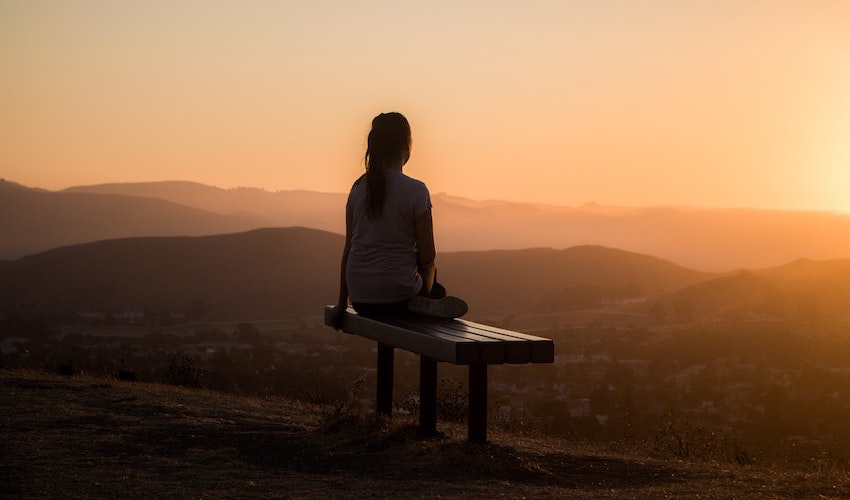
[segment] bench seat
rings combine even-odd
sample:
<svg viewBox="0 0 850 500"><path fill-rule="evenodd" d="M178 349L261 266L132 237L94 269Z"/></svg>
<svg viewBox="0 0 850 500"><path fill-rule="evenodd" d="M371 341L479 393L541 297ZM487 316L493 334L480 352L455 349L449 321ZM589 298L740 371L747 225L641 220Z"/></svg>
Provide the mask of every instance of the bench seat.
<svg viewBox="0 0 850 500"><path fill-rule="evenodd" d="M462 365L481 364L504 364L552 363L554 359L554 345L552 340L459 319L450 320L419 317L392 317L377 319L360 316L352 309L348 309L341 326L344 331L441 361ZM331 306L325 308L325 321L328 325Z"/></svg>

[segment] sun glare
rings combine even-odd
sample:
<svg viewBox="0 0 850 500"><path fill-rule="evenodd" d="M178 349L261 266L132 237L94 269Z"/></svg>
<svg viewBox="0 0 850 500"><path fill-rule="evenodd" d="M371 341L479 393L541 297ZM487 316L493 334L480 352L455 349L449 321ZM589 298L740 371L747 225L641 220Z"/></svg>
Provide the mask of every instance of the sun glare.
<svg viewBox="0 0 850 500"><path fill-rule="evenodd" d="M822 155L823 175L820 181L824 194L824 204L842 212L850 213L850 110L845 114L846 118L842 124L833 128L831 138L826 142Z"/></svg>

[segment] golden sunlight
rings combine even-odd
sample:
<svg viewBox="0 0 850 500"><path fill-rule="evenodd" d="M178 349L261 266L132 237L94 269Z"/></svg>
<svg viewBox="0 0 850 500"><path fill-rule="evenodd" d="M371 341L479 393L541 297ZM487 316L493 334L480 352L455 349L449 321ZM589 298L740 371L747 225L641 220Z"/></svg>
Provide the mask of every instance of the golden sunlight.
<svg viewBox="0 0 850 500"><path fill-rule="evenodd" d="M829 124L829 130L824 134L823 147L820 154L821 174L817 181L823 193L823 204L839 211L850 213L850 101L844 107L844 112L836 113L836 119Z"/></svg>

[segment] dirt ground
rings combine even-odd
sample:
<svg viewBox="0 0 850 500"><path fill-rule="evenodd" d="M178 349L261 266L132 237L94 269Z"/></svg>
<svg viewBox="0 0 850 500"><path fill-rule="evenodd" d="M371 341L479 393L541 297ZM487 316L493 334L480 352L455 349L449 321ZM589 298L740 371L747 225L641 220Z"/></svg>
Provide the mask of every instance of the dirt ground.
<svg viewBox="0 0 850 500"><path fill-rule="evenodd" d="M850 497L850 475L845 471L808 473L764 467L660 459L644 456L637 450L605 449L553 438L520 436L491 430L489 445L466 444L463 425L439 423L443 437L418 439L413 421L401 417L389 422L376 417L284 400L241 396L151 384L140 384L79 376L66 378L31 371L0 371L0 497L11 498L418 498L845 498Z"/></svg>

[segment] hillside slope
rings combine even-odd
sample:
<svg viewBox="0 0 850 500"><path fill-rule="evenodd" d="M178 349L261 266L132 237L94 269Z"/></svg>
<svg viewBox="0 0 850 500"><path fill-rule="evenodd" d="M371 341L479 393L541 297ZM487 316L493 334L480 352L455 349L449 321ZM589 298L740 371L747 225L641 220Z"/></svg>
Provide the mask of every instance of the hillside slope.
<svg viewBox="0 0 850 500"><path fill-rule="evenodd" d="M336 300L343 236L309 228L268 228L246 232L194 237L153 237L114 239L63 247L0 264L0 308L69 314L85 311L135 311L180 313L190 318L225 319L288 318L319 314L321 306ZM654 257L598 246L579 246L561 250L537 249L441 253L438 257L439 280L455 295L463 297L470 304L470 317L474 319L494 314L527 313L601 309L687 321L708 317L752 315L807 318L850 317L850 260L800 261L776 268L721 274L697 272Z"/></svg>
<svg viewBox="0 0 850 500"><path fill-rule="evenodd" d="M438 256L439 277L453 293L471 299L486 310L515 311L539 309L545 296L556 294L571 289L599 288L614 293L620 289L628 293L620 298L651 297L712 278L717 275L694 271L654 257L598 246L578 246L562 250L535 249L445 253Z"/></svg>
<svg viewBox="0 0 850 500"><path fill-rule="evenodd" d="M659 307L681 320L693 320L697 319L788 318L803 320L828 319L850 319L850 259L815 261L804 259L773 268L759 269L727 274L682 288L650 302L649 308L657 312Z"/></svg>
<svg viewBox="0 0 850 500"><path fill-rule="evenodd" d="M6 307L67 314L82 311L166 310L217 318L248 318L289 317L317 313L321 304L332 301L339 274L338 263L343 241L341 236L309 229L289 228L257 230L245 233L209 236L132 238L102 241L65 247L22 258L7 266L0 278L5 284L0 293L0 303Z"/></svg>
<svg viewBox="0 0 850 500"><path fill-rule="evenodd" d="M257 398L150 384L137 384L83 377L65 378L37 373L0 370L0 443L0 491L15 498L247 498L292 497L298 498L405 497L453 498L538 497L567 498L846 498L850 491L847 475L830 471L807 472L756 466L739 467L655 456L639 445L624 446L613 443L606 449L582 444L579 439L512 435L493 428L490 445L466 445L463 426L440 423L443 439L417 440L412 421L397 416L391 425L357 413L333 413L333 409L279 399Z"/></svg>
<svg viewBox="0 0 850 500"><path fill-rule="evenodd" d="M819 260L850 257L850 213L733 208L715 209L676 206L621 208L589 204L573 207L491 200L479 201L432 192L436 240L440 251L471 251L543 247L559 249L583 245L600 245L658 257L695 269L720 272L775 266L803 258ZM303 226L343 233L345 194L298 191L267 192L259 189L221 189L190 182L153 182L125 184L107 184L69 188L68 192L107 193L161 198L179 204L222 214L250 212L264 218L273 226Z"/></svg>
<svg viewBox="0 0 850 500"><path fill-rule="evenodd" d="M0 267L0 279L6 284L0 291L0 307L68 313L82 311L167 310L218 318L276 318L318 314L322 304L333 303L338 293L339 267L343 236L306 228L275 228L215 236L128 238L65 247L22 258ZM711 275L685 269L663 260L602 247L579 247L560 251L541 249L483 252L442 253L438 258L439 278L454 293L468 300L473 315L483 312L537 309L543 296L571 286L630 287L638 293L652 295L702 281Z"/></svg>

